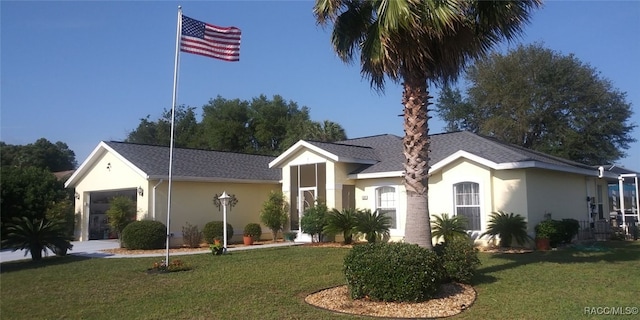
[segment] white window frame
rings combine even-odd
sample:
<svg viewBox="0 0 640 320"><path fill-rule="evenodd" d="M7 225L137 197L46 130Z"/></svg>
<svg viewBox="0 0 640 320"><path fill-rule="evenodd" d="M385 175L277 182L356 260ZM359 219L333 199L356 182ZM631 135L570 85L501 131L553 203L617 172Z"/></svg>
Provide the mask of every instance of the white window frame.
<svg viewBox="0 0 640 320"><path fill-rule="evenodd" d="M393 210L394 214L392 220L395 224L395 228L393 225L389 228L392 230L398 230L398 199L399 201L398 192L398 188L394 186L389 185L380 186L375 188L375 210L379 209L384 211ZM393 207L385 206L384 208L381 204L382 200L381 197L383 193L393 194ZM386 188L387 192L384 192ZM391 201L389 200L383 200L386 201Z"/></svg>
<svg viewBox="0 0 640 320"><path fill-rule="evenodd" d="M478 220L479 218L477 229L468 229L467 231L473 232L474 231L481 231L482 229L483 214L482 213L482 188L480 183L476 181L467 180L455 183L452 185L453 201L453 215L458 215L458 208L478 208ZM471 184L477 186L477 204L464 205L460 205L457 203L458 195L456 187L463 184ZM469 221L470 224L473 224L473 221ZM471 193L472 197L476 193ZM468 216L466 220L469 220Z"/></svg>

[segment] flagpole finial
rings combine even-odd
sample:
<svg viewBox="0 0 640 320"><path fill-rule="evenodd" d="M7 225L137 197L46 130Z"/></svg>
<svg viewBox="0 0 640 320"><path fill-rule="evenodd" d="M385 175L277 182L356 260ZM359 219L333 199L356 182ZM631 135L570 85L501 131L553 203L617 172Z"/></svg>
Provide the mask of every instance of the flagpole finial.
<svg viewBox="0 0 640 320"><path fill-rule="evenodd" d="M179 4L178 9L181 10L182 8L181 4L180 6Z"/></svg>

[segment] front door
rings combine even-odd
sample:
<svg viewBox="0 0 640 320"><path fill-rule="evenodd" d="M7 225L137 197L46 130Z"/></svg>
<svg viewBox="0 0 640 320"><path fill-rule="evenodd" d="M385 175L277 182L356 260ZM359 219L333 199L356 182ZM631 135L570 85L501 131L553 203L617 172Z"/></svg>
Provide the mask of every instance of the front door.
<svg viewBox="0 0 640 320"><path fill-rule="evenodd" d="M316 198L316 193L317 191L315 187L307 187L299 189L298 202L298 216L300 223L305 211L310 208L314 206ZM297 240L301 242L311 242L311 238L310 235L302 233L301 227L300 230L291 230L294 231L298 231L298 235Z"/></svg>

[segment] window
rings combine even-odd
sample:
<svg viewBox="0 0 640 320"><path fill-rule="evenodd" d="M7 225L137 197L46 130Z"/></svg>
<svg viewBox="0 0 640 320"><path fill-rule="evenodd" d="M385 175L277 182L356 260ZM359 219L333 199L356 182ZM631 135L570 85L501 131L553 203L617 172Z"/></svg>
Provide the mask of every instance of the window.
<svg viewBox="0 0 640 320"><path fill-rule="evenodd" d="M479 184L471 182L463 182L454 185L454 206L455 214L466 217L467 221L467 230L481 230L480 209L480 203Z"/></svg>
<svg viewBox="0 0 640 320"><path fill-rule="evenodd" d="M376 208L380 213L390 217L391 219L391 224L390 229L397 229L396 216L396 192L394 187L385 186L376 189Z"/></svg>

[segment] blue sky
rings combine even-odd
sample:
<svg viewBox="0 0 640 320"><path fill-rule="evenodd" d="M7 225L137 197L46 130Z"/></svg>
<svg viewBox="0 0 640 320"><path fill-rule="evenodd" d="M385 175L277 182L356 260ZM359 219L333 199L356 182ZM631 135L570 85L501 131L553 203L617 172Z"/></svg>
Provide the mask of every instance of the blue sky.
<svg viewBox="0 0 640 320"><path fill-rule="evenodd" d="M184 15L221 26L237 26L243 31L240 62L231 63L189 54L181 54L178 103L196 107L199 112L202 105L218 95L230 99L250 99L264 93L270 97L276 94L310 108L312 120L329 120L340 123L350 137L387 133L403 135L401 113L401 87L389 81L384 96L371 90L367 80L361 78L358 65L345 65L333 53L329 40L330 30L316 26L312 13L313 1L141 1L87 2L69 1L2 1L0 5L1 55L1 87L0 140L13 144L29 144L42 137L67 143L81 164L101 140L123 140L147 114L157 120L163 109L171 107L177 12L177 6L182 4ZM542 9L535 12L521 39L512 44L542 42L547 47L565 54L574 53L578 59L593 66L618 89L626 93L634 111L632 122L640 125L640 1L547 1ZM635 142L619 164L640 171L640 142ZM444 123L435 117L430 122L430 133L443 132ZM640 127L631 134L640 140Z"/></svg>

